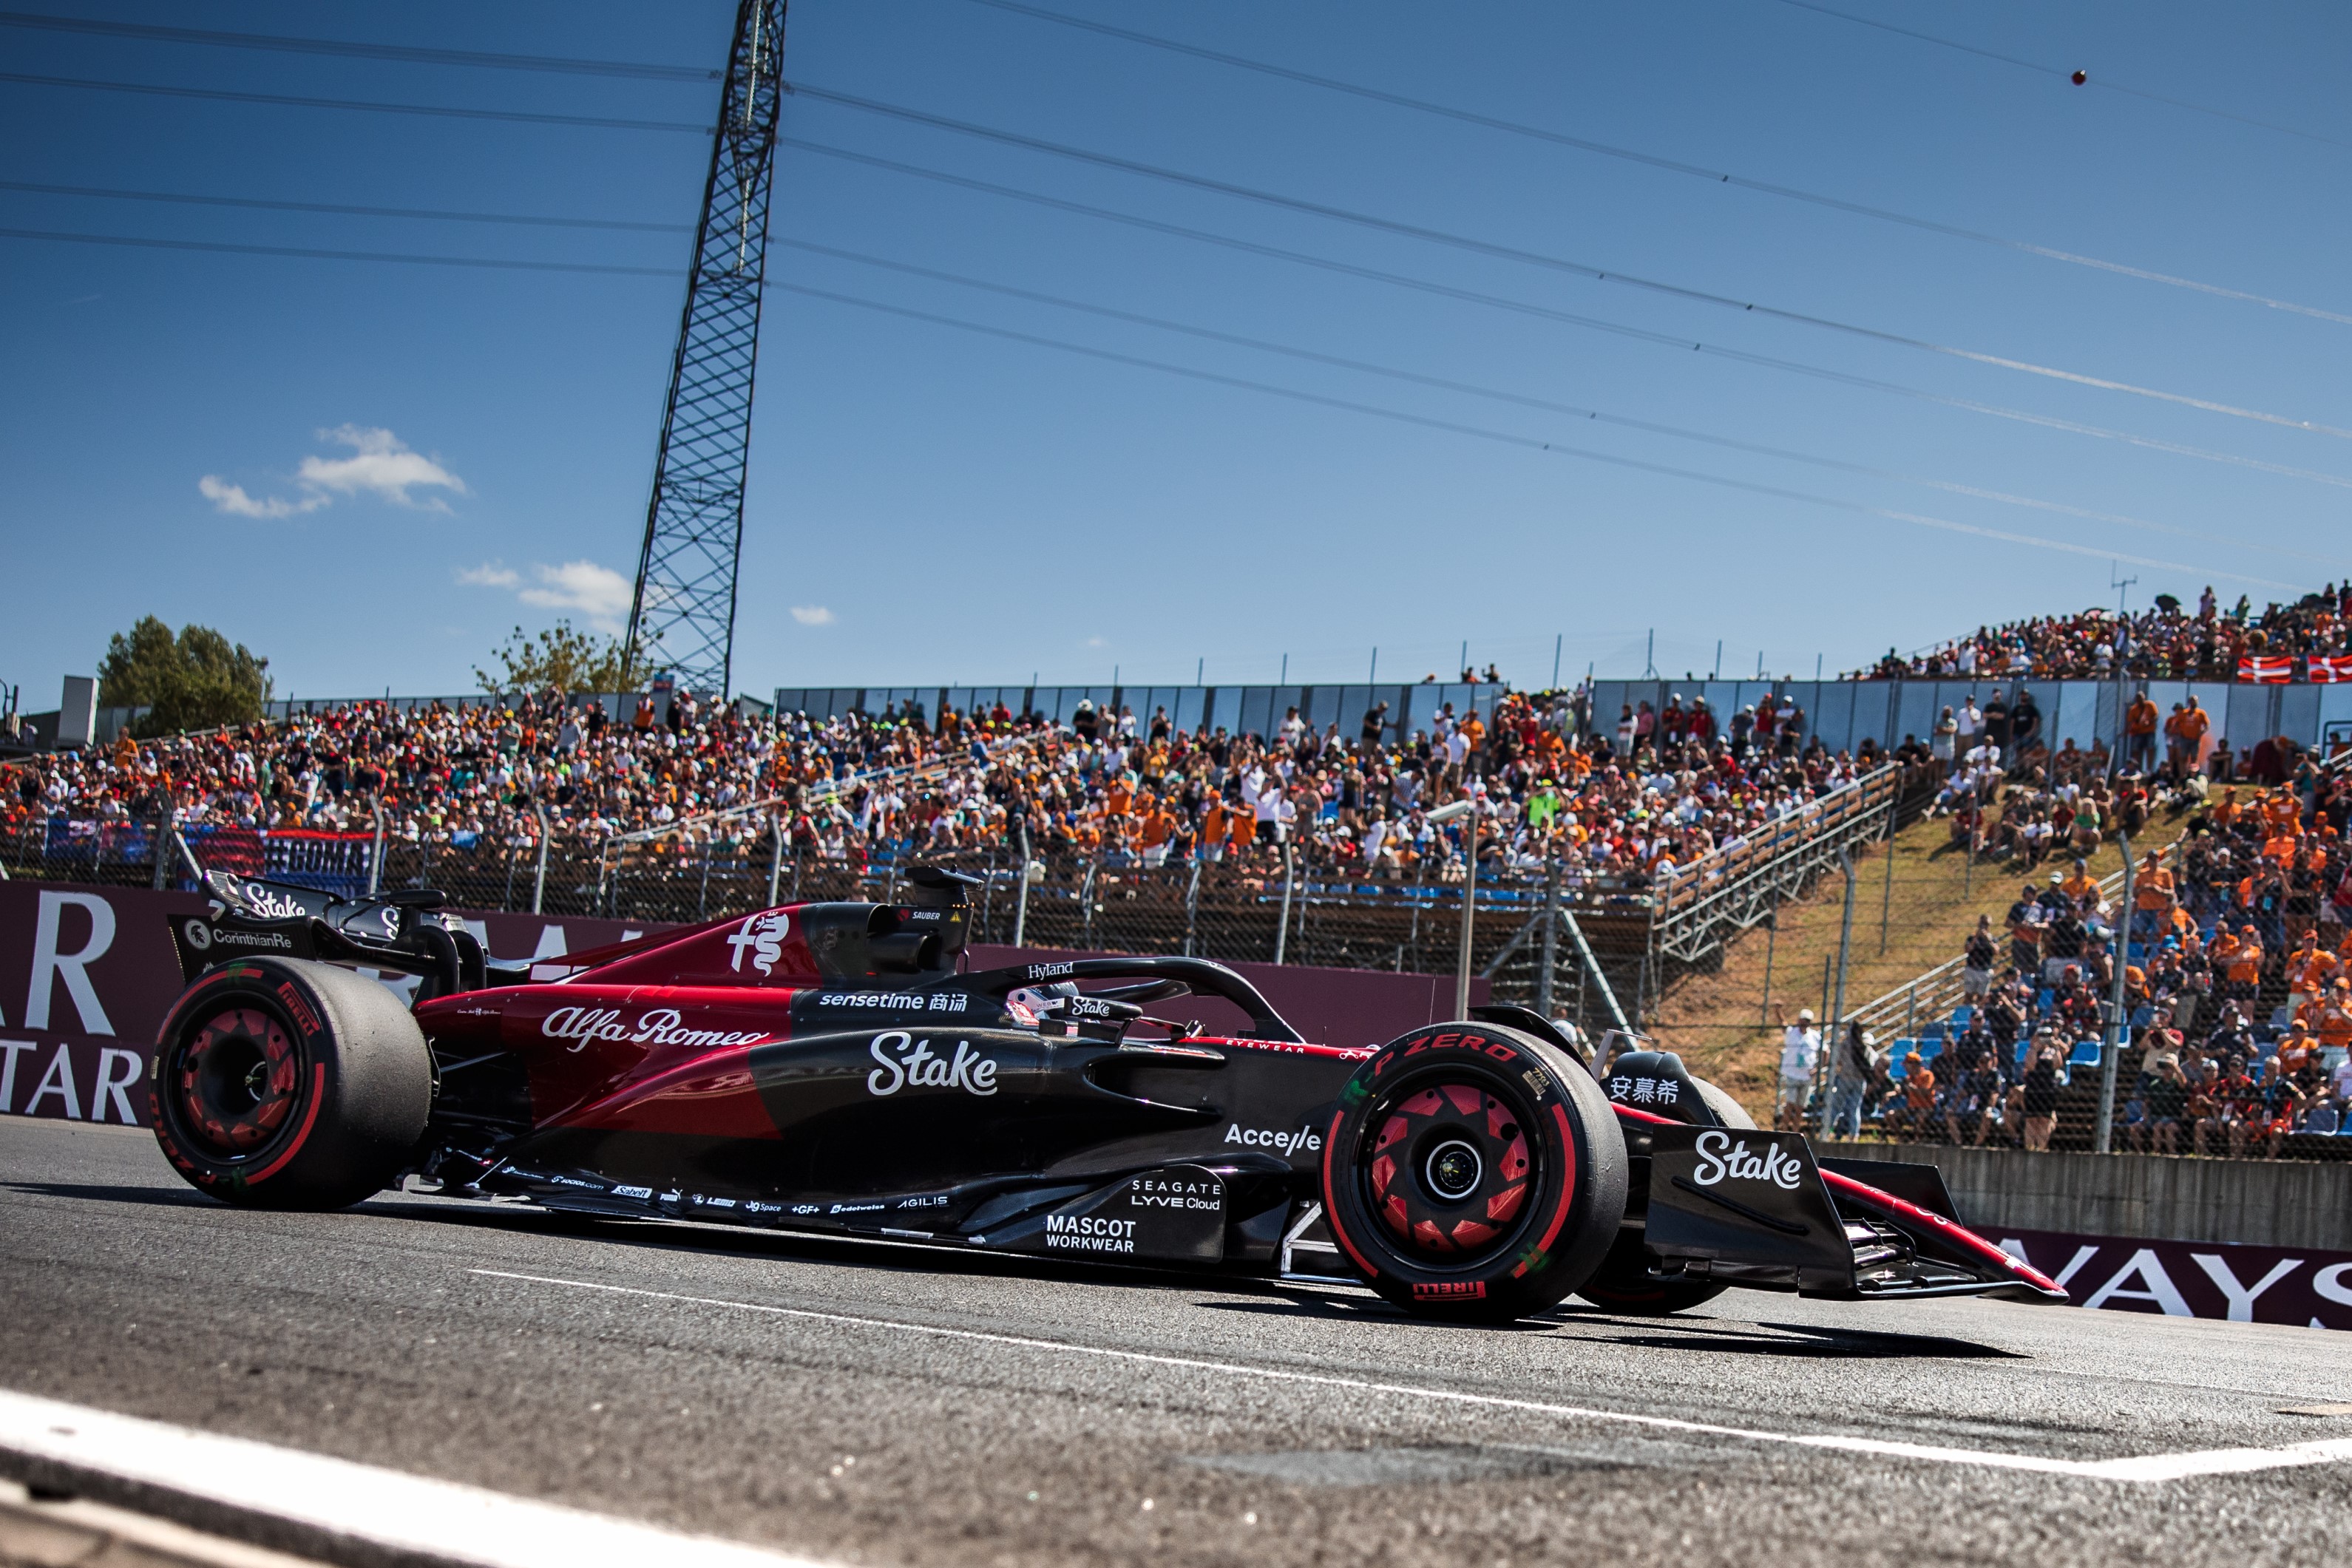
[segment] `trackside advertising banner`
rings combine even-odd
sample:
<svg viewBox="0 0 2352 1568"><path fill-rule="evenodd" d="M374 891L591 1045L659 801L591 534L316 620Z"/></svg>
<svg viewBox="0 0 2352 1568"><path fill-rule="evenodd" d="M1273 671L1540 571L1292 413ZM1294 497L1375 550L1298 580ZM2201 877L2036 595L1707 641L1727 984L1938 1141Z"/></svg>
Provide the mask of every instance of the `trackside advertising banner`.
<svg viewBox="0 0 2352 1568"><path fill-rule="evenodd" d="M169 915L199 913L205 901L196 894L23 882L0 882L0 1113L89 1122L147 1124L147 1077L156 1033L183 985L166 926ZM604 945L652 927L612 920L493 914L467 920L494 956L503 959L545 958Z"/></svg>
<svg viewBox="0 0 2352 1568"><path fill-rule="evenodd" d="M2067 1290L2074 1305L2095 1309L2352 1330L2352 1253L2310 1249L2114 1238L2035 1231L1993 1229L1984 1232L2005 1250L2047 1274Z"/></svg>

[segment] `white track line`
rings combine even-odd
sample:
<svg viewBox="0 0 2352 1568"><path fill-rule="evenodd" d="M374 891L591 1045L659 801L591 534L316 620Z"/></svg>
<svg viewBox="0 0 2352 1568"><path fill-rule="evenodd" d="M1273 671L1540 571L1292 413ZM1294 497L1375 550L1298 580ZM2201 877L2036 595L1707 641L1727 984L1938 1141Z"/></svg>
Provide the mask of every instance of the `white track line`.
<svg viewBox="0 0 2352 1568"><path fill-rule="evenodd" d="M363 1542L441 1562L500 1568L819 1568L813 1561L268 1444L228 1437L0 1390L0 1449L195 1499L234 1513L289 1521L331 1539Z"/></svg>
<svg viewBox="0 0 2352 1568"><path fill-rule="evenodd" d="M2023 1453L1938 1447L1841 1435L1771 1431L1451 1390L1105 1347L840 1313L717 1299L486 1269L470 1269L478 1276L853 1326L1020 1347L1262 1380L1295 1383L1483 1407L1771 1444L2105 1480L2158 1482L2210 1474L2242 1473L2352 1459L2352 1438L2323 1440L2274 1448L2242 1448L2136 1456L2101 1460L2074 1460Z"/></svg>

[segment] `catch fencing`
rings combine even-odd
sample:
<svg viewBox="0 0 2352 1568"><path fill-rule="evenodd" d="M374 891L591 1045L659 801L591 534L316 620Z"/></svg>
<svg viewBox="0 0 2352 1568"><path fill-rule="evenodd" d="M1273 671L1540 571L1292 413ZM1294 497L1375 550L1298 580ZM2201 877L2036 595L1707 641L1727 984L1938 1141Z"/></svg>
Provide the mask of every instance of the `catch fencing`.
<svg viewBox="0 0 2352 1568"><path fill-rule="evenodd" d="M947 864L978 878L971 940L993 944L1193 956L1226 960L1451 976L1460 965L1463 884L1431 871L1402 882L1332 866L1300 845L1211 862L1153 863L1127 852L1004 845L933 853L890 842L835 855L786 835L779 801L769 800L595 843L549 834L504 841L462 836L417 842L351 833L190 827L158 846L152 824L46 822L0 851L0 869L56 880L188 888L199 864L283 878L352 896L376 888L436 886L461 908L688 924L793 901L897 899L913 863ZM1892 765L1817 800L1753 835L1655 879L1598 877L1551 861L1478 873L1469 962L1496 998L1532 1005L1597 1033L1654 1026L1669 987L1720 964L1727 944L1835 870L1855 844L1885 833L1923 798L1921 777ZM826 785L799 802L805 809L843 785Z"/></svg>

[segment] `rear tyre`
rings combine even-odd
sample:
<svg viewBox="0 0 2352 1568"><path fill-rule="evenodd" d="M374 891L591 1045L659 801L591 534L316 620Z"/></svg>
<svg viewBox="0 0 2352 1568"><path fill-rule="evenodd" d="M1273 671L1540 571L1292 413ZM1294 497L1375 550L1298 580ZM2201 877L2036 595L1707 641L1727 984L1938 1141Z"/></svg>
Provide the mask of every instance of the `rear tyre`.
<svg viewBox="0 0 2352 1568"><path fill-rule="evenodd" d="M1576 1292L1585 1300L1610 1311L1629 1315L1666 1315L1695 1308L1715 1298L1728 1287L1722 1284L1654 1281L1649 1276L1649 1259L1641 1230L1622 1230L1601 1266ZM1721 1126L1750 1130L1756 1125L1741 1105L1726 1092L1706 1080L1692 1078L1693 1085Z"/></svg>
<svg viewBox="0 0 2352 1568"><path fill-rule="evenodd" d="M1623 1142L1600 1087L1564 1054L1520 1031L1490 1024L1451 1023L1426 1027L1393 1041L1362 1064L1342 1092L1326 1139L1323 1176L1326 1218L1336 1243L1379 1294L1416 1315L1463 1322L1505 1322L1550 1308L1582 1282L1600 1263L1622 1222L1627 1169Z"/></svg>
<svg viewBox="0 0 2352 1568"><path fill-rule="evenodd" d="M253 1207L320 1210L345 1207L385 1187L404 1170L422 1138L434 1093L430 1051L415 1019L384 987L349 971L315 962L263 956L237 961L204 975L176 1002L162 1029L151 1085L151 1115L163 1152L189 1184L230 1203Z"/></svg>

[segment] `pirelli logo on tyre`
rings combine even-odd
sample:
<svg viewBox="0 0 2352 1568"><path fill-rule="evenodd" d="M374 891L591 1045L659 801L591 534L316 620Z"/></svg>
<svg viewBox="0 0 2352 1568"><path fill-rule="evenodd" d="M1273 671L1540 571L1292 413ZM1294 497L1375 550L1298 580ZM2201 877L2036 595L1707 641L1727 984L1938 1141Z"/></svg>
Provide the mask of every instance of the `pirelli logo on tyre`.
<svg viewBox="0 0 2352 1568"><path fill-rule="evenodd" d="M317 1036L320 1031L321 1027L315 1013L305 999L290 982L280 982L276 988L277 994L285 1003L294 1019L307 1036Z"/></svg>
<svg viewBox="0 0 2352 1568"><path fill-rule="evenodd" d="M1415 1281L1412 1287L1412 1296L1417 1301L1437 1301L1483 1300L1486 1294L1486 1286L1484 1281Z"/></svg>

